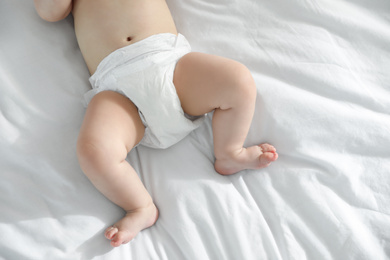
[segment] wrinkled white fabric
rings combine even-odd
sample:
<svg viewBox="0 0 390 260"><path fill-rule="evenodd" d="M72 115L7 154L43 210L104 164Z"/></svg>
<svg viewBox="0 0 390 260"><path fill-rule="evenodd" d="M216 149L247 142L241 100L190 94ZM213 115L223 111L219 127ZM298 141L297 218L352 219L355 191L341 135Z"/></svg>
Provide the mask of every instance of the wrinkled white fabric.
<svg viewBox="0 0 390 260"><path fill-rule="evenodd" d="M139 144L154 148L166 148L178 142L195 129L204 121L204 116L200 117L192 118L186 115L181 107L180 101L177 95L173 80L174 69L178 60L183 56L191 51L190 45L183 35L180 34L176 35L168 33L164 33L151 36L145 39L115 51L106 57L99 65L96 71L90 78L90 82L93 88L84 95L86 105L93 97L93 96L100 92L109 90L117 92L126 96L138 107L139 113L143 122L146 127L144 137Z"/></svg>
<svg viewBox="0 0 390 260"><path fill-rule="evenodd" d="M102 195L82 173L76 155L76 144L85 109L80 101L84 93L90 90L89 73L77 44L71 16L57 23L44 22L36 14L33 1L11 0L0 3L0 259L63 260L242 260L390 260L390 248L390 0L361 1L295 0L258 1L252 0L167 0L179 32L186 36L193 50L224 56L242 62L250 69L257 86L256 109L246 143L250 145L269 142L277 148L279 159L269 167L228 176L215 173L211 116L206 116L205 123L169 149L153 149L140 145L129 154L127 160L137 172L159 209L160 215L156 224L140 233L131 243L113 249L104 236L104 230L124 216L125 212Z"/></svg>

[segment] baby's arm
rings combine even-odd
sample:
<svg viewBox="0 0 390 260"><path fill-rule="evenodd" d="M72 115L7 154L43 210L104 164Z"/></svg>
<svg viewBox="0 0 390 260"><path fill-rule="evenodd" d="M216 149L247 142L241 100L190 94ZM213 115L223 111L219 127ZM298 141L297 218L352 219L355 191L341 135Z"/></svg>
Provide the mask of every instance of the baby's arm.
<svg viewBox="0 0 390 260"><path fill-rule="evenodd" d="M40 17L45 20L51 22L55 22L63 19L67 17L71 11L72 9L72 0L34 0L35 6L36 9Z"/></svg>

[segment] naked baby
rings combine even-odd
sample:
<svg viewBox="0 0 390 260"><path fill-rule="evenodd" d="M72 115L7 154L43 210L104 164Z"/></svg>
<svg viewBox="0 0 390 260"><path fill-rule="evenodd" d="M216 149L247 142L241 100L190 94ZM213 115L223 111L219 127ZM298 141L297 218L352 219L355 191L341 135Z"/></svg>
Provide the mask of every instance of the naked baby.
<svg viewBox="0 0 390 260"><path fill-rule="evenodd" d="M174 145L202 123L205 114L214 110L212 122L216 172L223 175L230 175L245 169L257 169L266 167L278 157L274 147L266 143L244 148L243 146L255 111L256 87L250 72L245 66L235 61L212 55L192 52L189 44L184 36L178 33L165 0L34 0L38 14L47 21L57 21L66 17L72 12L74 18L75 30L79 46L91 75L90 81L93 88L84 97L87 108L77 143L77 153L81 168L96 188L114 203L123 208L127 212L124 217L105 231L106 238L110 240L113 247L130 241L142 230L151 226L157 221L159 214L156 206L132 166L125 160L129 152L138 144L156 148L164 148Z"/></svg>

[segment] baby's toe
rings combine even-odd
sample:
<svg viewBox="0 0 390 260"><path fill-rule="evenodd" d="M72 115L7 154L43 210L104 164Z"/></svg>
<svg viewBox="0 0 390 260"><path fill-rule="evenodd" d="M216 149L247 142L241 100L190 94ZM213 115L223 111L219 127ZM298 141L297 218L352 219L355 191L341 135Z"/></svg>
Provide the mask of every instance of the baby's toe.
<svg viewBox="0 0 390 260"><path fill-rule="evenodd" d="M120 233L117 233L113 238L111 241L111 245L114 247L118 247L118 246L122 245L123 241L122 236L121 237Z"/></svg>
<svg viewBox="0 0 390 260"><path fill-rule="evenodd" d="M269 166L270 163L278 159L278 153L277 155L276 151L265 151L267 152L263 152L263 153L260 157L260 161L262 165L267 166Z"/></svg>
<svg viewBox="0 0 390 260"><path fill-rule="evenodd" d="M259 145L264 153L269 152L276 152L276 151L275 147L269 144L265 143L260 145Z"/></svg>
<svg viewBox="0 0 390 260"><path fill-rule="evenodd" d="M127 232L118 232L111 241L111 245L114 247L119 247L120 245L128 243L132 238L134 238L125 233Z"/></svg>
<svg viewBox="0 0 390 260"><path fill-rule="evenodd" d="M120 247L118 246L122 245L122 241L119 239L114 239L112 240L111 241L111 246L116 247Z"/></svg>
<svg viewBox="0 0 390 260"><path fill-rule="evenodd" d="M107 228L105 232L105 237L110 240L114 238L113 237L118 233L118 228L114 227L115 226L110 226L112 227Z"/></svg>

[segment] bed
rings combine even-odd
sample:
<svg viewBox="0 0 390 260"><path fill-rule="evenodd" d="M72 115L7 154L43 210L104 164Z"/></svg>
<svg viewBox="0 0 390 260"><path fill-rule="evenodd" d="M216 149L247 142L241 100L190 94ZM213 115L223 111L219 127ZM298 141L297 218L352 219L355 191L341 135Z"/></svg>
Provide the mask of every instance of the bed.
<svg viewBox="0 0 390 260"><path fill-rule="evenodd" d="M273 0L207 0L167 1L179 31L187 37L194 50L228 57L246 64L253 74L257 87L256 112L245 145L269 142L277 148L280 158L266 169L244 171L228 177L217 174L213 167L211 114L207 116L206 123L175 146L162 151L139 146L126 158L135 168L160 210L160 217L156 225L143 231L131 243L113 249L103 235L105 229L123 216L124 212L98 192L80 170L75 151L76 141L85 110L82 103L83 94L89 90L88 73L75 39L72 17L56 23L47 23L37 16L32 1L7 0L0 3L0 259L20 259L203 259L370 259L381 260L390 259L390 4L387 0Z"/></svg>

